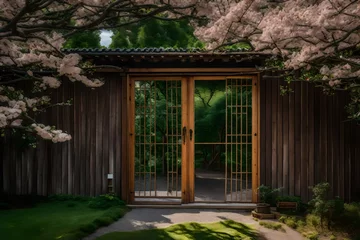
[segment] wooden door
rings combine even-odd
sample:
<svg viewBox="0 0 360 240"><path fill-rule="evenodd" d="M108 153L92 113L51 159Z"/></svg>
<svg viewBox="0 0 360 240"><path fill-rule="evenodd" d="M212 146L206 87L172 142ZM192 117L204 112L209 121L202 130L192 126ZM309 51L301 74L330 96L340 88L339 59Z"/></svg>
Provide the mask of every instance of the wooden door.
<svg viewBox="0 0 360 240"><path fill-rule="evenodd" d="M196 165L198 158L196 154L200 145L209 146L215 145L222 149L221 156L217 160L224 178L222 196L216 201L225 202L257 202L256 190L258 186L258 135L258 95L257 78L252 76L246 77L161 77L130 77L129 119L130 143L129 148L130 182L130 202L173 203L181 203L200 202L196 196L198 176ZM223 118L218 120L224 124L224 133L222 139L217 142L203 140L199 141L199 135L203 130L197 126L199 116L196 109L197 95L196 81L219 81L223 86L225 104ZM210 187L209 194L214 194L215 190ZM208 131L216 131L215 127ZM214 202L206 200L204 202Z"/></svg>
<svg viewBox="0 0 360 240"><path fill-rule="evenodd" d="M171 202L176 203L187 202L188 197L186 196L188 180L181 175L186 172L187 162L187 108L187 79L180 77L132 77L130 80L130 144L129 148L130 180L130 198L131 202Z"/></svg>

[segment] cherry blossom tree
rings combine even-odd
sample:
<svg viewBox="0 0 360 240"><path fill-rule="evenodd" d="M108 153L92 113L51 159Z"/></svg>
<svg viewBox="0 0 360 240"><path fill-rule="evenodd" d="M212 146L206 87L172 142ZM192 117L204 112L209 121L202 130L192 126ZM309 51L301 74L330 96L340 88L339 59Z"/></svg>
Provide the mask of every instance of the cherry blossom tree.
<svg viewBox="0 0 360 240"><path fill-rule="evenodd" d="M53 103L47 90L60 87L62 81L80 82L89 87L94 88L103 86L103 80L91 77L91 71L102 66L92 66L88 63L82 61L78 54L65 54L61 50L66 38L82 31L96 31L102 29L117 28L151 18L166 19L187 17L194 12L197 1L189 0L168 1L158 0L0 0L0 128L3 132L7 129L20 129L24 135L34 136L34 134L54 142L63 142L71 139L70 135L54 127L45 125L36 121L37 114L52 106L66 105L69 103ZM26 90L18 84L26 84Z"/></svg>
<svg viewBox="0 0 360 240"><path fill-rule="evenodd" d="M265 69L274 69L280 71L287 81L311 81L322 87L326 93L333 93L337 91L348 91L351 95L351 101L348 108L351 119L360 120L360 58L359 54L360 46L360 0L354 0L257 0L214 0L208 24L197 28L196 34L199 38L207 43L210 49L217 49L224 46L240 43L247 43L251 51L263 52L272 55Z"/></svg>

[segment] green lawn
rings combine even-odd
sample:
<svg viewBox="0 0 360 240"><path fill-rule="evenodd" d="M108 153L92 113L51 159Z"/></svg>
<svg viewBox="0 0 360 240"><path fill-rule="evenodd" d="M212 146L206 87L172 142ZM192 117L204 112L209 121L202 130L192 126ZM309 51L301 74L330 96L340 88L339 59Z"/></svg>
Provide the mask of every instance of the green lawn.
<svg viewBox="0 0 360 240"><path fill-rule="evenodd" d="M183 240L190 239L194 240L197 239L201 240L205 239L209 240L214 239L214 240L241 239L257 239L257 235L256 231L249 226L229 220L216 223L205 224L193 223L180 224L176 225L163 229L156 229L146 230L131 232L116 232L110 233L102 236L97 240L142 240L146 239L150 240L154 239L172 239Z"/></svg>
<svg viewBox="0 0 360 240"><path fill-rule="evenodd" d="M92 209L87 206L87 202L54 202L42 203L35 207L26 209L6 210L0 211L0 239L6 240L31 239L43 240L61 239L59 240L77 239L81 238L96 230L98 227L110 224L114 220L124 215L126 211L123 207L115 207L105 210Z"/></svg>

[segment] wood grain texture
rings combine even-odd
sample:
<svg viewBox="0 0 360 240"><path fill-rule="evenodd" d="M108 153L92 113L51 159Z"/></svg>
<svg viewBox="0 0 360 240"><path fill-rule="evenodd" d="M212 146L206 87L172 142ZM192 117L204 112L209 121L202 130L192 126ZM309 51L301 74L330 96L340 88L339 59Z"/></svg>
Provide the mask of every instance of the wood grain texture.
<svg viewBox="0 0 360 240"><path fill-rule="evenodd" d="M73 105L54 108L45 113L38 116L40 122L44 122L66 131L72 135L72 140L67 142L54 144L41 140L36 149L27 149L22 151L16 146L16 142L9 136L0 139L0 193L17 194L34 194L45 195L54 194L95 195L107 192L107 173L114 173L114 162L120 162L121 152L121 125L122 113L121 109L122 83L120 73L107 73L101 75L105 80L105 86L94 90L87 88L81 84L64 81L61 87L54 92L53 102L60 102L73 98ZM116 193L120 193L120 186L117 185Z"/></svg>
<svg viewBox="0 0 360 240"><path fill-rule="evenodd" d="M260 146L261 152L261 163L267 167L261 168L260 184L276 187L284 187L283 194L299 195L305 202L312 197L312 192L307 188L322 181L328 181L332 186L331 196L339 196L347 201L353 201L360 200L360 176L357 172L360 167L359 161L360 147L359 141L360 127L352 122L344 121L347 117L344 107L349 99L344 92L333 96L325 96L320 89L315 87L310 83L301 82L291 83L291 88L295 91L281 98L278 97L280 85L286 83L274 77L272 78L261 79L261 97L266 99L261 101L260 108L261 119L260 126L262 134L260 142L266 146ZM278 130L282 125L282 131Z"/></svg>

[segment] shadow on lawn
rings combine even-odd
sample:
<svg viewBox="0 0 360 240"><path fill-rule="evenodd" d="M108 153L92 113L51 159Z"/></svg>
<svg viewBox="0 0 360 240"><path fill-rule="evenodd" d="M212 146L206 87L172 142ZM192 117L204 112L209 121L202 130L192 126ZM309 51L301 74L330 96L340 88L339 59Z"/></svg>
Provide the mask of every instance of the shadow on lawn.
<svg viewBox="0 0 360 240"><path fill-rule="evenodd" d="M142 239L200 239L198 240L207 239L227 240L234 239L265 239L254 230L247 225L229 220L221 222L219 222L215 228L214 224L204 225L197 223L193 222L184 224L179 224L163 229L157 229L145 230L134 232L116 232L105 235L98 239L104 240L113 239L113 240L118 239L124 240L129 239L133 240Z"/></svg>

